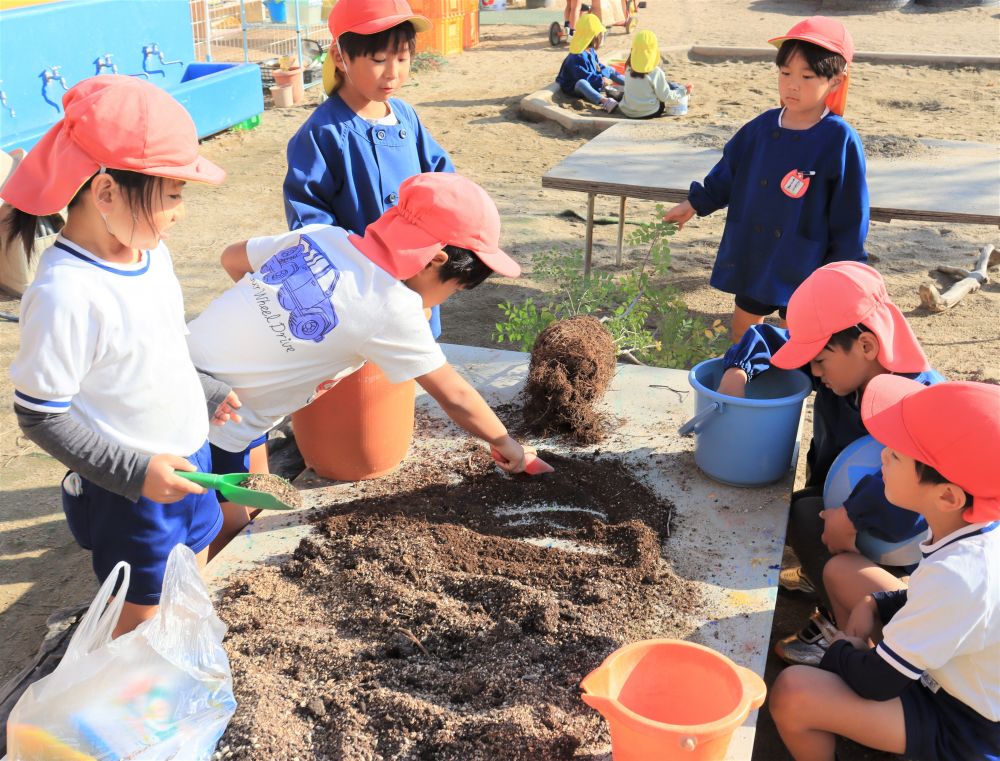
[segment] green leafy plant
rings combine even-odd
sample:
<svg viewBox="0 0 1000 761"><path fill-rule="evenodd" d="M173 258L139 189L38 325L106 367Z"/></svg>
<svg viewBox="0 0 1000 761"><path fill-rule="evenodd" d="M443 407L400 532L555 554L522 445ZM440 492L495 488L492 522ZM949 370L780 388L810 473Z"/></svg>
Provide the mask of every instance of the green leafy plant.
<svg viewBox="0 0 1000 761"><path fill-rule="evenodd" d="M554 321L578 315L592 315L601 320L612 335L620 356L637 363L686 369L701 360L722 353L727 345L726 328L717 320L710 326L690 315L678 290L664 280L670 272L671 258L668 238L676 233L676 225L662 221L664 207L658 206L654 222L640 224L629 236L629 245L645 247L646 253L637 268L624 274L593 272L588 276L583 276L583 252L578 250L566 252L551 251L537 254L534 260L534 278L554 286L542 300L527 299L520 303L507 301L499 305L504 318L495 325L494 340L513 344L523 351L529 351L539 333Z"/></svg>

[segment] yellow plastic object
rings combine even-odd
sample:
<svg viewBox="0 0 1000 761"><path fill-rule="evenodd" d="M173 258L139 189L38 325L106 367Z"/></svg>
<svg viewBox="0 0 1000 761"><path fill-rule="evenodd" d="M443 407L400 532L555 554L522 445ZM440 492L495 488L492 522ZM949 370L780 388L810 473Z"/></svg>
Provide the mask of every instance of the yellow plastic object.
<svg viewBox="0 0 1000 761"><path fill-rule="evenodd" d="M762 705L766 696L766 686L759 676L710 648L680 640L658 639L637 642L615 651L581 682L583 701L600 712L609 723L613 761L720 761L724 758L733 732L746 718L750 711Z"/></svg>
<svg viewBox="0 0 1000 761"><path fill-rule="evenodd" d="M11 757L27 761L98 761L95 757L75 750L60 741L47 732L37 727L23 724L8 724L7 729L8 746L7 750Z"/></svg>

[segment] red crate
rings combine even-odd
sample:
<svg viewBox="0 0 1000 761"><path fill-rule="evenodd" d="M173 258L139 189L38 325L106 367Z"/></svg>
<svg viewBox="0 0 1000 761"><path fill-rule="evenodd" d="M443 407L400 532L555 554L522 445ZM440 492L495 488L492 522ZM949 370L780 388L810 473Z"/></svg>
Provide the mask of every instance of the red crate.
<svg viewBox="0 0 1000 761"><path fill-rule="evenodd" d="M467 11L463 18L463 48L467 49L475 47L479 42L479 12L477 3L475 10Z"/></svg>

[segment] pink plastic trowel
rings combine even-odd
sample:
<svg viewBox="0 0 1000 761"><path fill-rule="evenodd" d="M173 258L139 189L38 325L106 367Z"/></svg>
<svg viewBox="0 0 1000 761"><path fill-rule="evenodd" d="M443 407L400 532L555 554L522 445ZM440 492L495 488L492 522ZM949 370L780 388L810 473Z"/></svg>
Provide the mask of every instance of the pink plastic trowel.
<svg viewBox="0 0 1000 761"><path fill-rule="evenodd" d="M524 473L532 476L550 473L554 472L554 468L532 452L525 452L525 466ZM491 447L491 455L496 462L500 463L503 459L499 452L496 448Z"/></svg>

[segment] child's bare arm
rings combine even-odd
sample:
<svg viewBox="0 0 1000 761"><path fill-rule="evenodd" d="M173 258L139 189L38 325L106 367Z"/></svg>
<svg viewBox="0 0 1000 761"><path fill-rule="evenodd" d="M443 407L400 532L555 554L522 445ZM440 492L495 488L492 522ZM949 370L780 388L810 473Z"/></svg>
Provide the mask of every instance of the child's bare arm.
<svg viewBox="0 0 1000 761"><path fill-rule="evenodd" d="M247 240L228 245L221 256L221 263L224 269L234 282L241 280L244 275L253 271L248 259L247 248Z"/></svg>
<svg viewBox="0 0 1000 761"><path fill-rule="evenodd" d="M451 365L446 363L436 370L416 378L417 383L435 399L447 415L458 425L468 432L487 442L498 450L508 465L500 464L511 472L521 472L524 467L524 448L508 434L506 428L475 388L459 375Z"/></svg>

